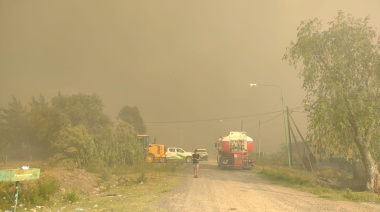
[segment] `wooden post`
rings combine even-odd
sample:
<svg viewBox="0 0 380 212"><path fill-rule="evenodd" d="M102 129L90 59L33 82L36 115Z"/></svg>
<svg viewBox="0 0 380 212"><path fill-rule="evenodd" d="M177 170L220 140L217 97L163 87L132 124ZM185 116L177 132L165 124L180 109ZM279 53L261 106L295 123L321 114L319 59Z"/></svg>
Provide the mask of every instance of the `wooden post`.
<svg viewBox="0 0 380 212"><path fill-rule="evenodd" d="M295 139L295 144L298 155L302 162L303 168L304 170L305 168L305 164L302 156L301 155L297 142L295 137L294 132L292 128L292 127L289 126L289 128L293 137L294 141Z"/></svg>
<svg viewBox="0 0 380 212"><path fill-rule="evenodd" d="M288 106L286 110L287 118L288 124L287 122L288 128L288 137L289 143L288 145L290 157L290 167L293 163L292 152L292 147L290 133L290 122L289 117Z"/></svg>
<svg viewBox="0 0 380 212"><path fill-rule="evenodd" d="M300 131L295 123L293 118L291 117L293 116L290 116L294 125L295 126L297 131L301 138L306 148L307 148L310 155L313 156L314 160L315 158L315 157L309 147L305 140L300 132Z"/></svg>

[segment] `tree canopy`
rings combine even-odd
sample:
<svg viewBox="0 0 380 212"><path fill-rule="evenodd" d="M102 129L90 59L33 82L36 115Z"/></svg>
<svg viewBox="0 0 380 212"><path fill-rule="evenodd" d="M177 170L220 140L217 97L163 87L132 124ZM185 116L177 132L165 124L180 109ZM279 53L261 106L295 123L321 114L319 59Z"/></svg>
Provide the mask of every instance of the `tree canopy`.
<svg viewBox="0 0 380 212"><path fill-rule="evenodd" d="M0 113L0 128L1 142L3 145L3 149L6 145L8 150L13 149L20 149L30 144L30 139L32 136L30 130L28 119L28 114L25 106L22 105L20 100L13 96L12 102L8 103L8 108L1 108Z"/></svg>
<svg viewBox="0 0 380 212"><path fill-rule="evenodd" d="M62 164L66 166L87 167L95 165L104 167L126 165L133 165L138 163L144 161L145 150L141 144L137 140L135 128L130 124L122 120L112 122L108 116L103 113L103 101L96 95L77 94L69 95L65 95L59 94L52 98L50 105L41 94L38 98L32 98L30 104L30 110L28 111L17 98L13 97L13 101L8 104L8 108L0 108L0 154L4 154L8 156L19 154L21 149L26 149L30 155L40 156L40 159L50 158L53 162ZM138 115L137 119L132 119L143 122L139 114L137 108L133 108L134 115Z"/></svg>
<svg viewBox="0 0 380 212"><path fill-rule="evenodd" d="M118 116L119 118L124 121L132 125L139 134L143 134L146 133L147 130L142 117L141 116L138 108L136 107L125 106L119 111Z"/></svg>
<svg viewBox="0 0 380 212"><path fill-rule="evenodd" d="M298 30L296 42L291 42L283 59L299 70L300 77L303 78L303 87L307 93L304 100L307 106L309 124L308 129L308 139L316 142L319 153L342 153L346 155L353 153L361 157L366 167L369 180L371 180L370 169L375 165L374 160L379 160L380 134L380 40L373 28L368 25L369 17L362 19L356 19L351 15L339 11L335 19L329 23L327 28L318 18L301 22ZM367 184L368 190L372 188Z"/></svg>

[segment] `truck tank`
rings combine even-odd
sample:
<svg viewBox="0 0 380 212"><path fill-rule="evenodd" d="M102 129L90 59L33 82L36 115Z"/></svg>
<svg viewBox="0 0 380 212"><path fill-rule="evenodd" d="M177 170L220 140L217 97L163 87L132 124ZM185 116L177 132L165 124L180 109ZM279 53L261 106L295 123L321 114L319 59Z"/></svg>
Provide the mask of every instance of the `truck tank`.
<svg viewBox="0 0 380 212"><path fill-rule="evenodd" d="M254 146L253 139L245 134L247 132L236 131L232 131L228 136L222 137L216 142L215 146L218 151L217 161L219 168L228 168L228 167L232 168L237 167L235 168L251 169L253 165L252 159L249 157L249 153L253 151Z"/></svg>

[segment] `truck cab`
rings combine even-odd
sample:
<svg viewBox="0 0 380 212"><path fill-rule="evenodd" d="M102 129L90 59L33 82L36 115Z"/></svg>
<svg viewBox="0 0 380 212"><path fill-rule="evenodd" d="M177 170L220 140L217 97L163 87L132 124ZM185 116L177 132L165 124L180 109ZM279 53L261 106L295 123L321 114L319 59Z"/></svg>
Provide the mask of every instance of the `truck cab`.
<svg viewBox="0 0 380 212"><path fill-rule="evenodd" d="M188 152L182 149L183 148L175 147L168 147L166 153L165 153L167 161L168 160L183 160L188 163L191 163L192 161L192 152Z"/></svg>

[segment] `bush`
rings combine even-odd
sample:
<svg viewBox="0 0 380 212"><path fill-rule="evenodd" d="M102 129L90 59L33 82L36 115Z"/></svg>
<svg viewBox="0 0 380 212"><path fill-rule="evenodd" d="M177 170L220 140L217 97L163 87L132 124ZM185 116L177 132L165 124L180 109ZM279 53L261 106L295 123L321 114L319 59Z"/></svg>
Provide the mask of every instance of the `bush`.
<svg viewBox="0 0 380 212"><path fill-rule="evenodd" d="M48 176L39 178L37 181L28 181L20 182L18 192L18 205L24 205L27 207L32 207L38 205L43 205L50 200L51 197L58 192L60 187L58 182L55 178ZM0 182L0 190L5 192L0 192L0 199L1 197L0 206L0 210L8 210L14 206L15 202L14 196L15 190L14 183L6 183Z"/></svg>
<svg viewBox="0 0 380 212"><path fill-rule="evenodd" d="M63 194L63 198L64 200L69 202L71 203L79 201L80 198L79 197L77 193L75 188L71 188L71 190L70 191Z"/></svg>
<svg viewBox="0 0 380 212"><path fill-rule="evenodd" d="M36 181L36 183L30 183L27 190L23 196L24 201L25 199L25 204L38 205L42 205L47 201L49 201L51 197L59 191L60 185L59 187L59 182L53 177L49 176L45 176Z"/></svg>
<svg viewBox="0 0 380 212"><path fill-rule="evenodd" d="M0 182L0 211L3 211L11 209L11 208L14 204L14 196L13 196L9 194L13 194L15 192L15 188L14 183L4 182Z"/></svg>

